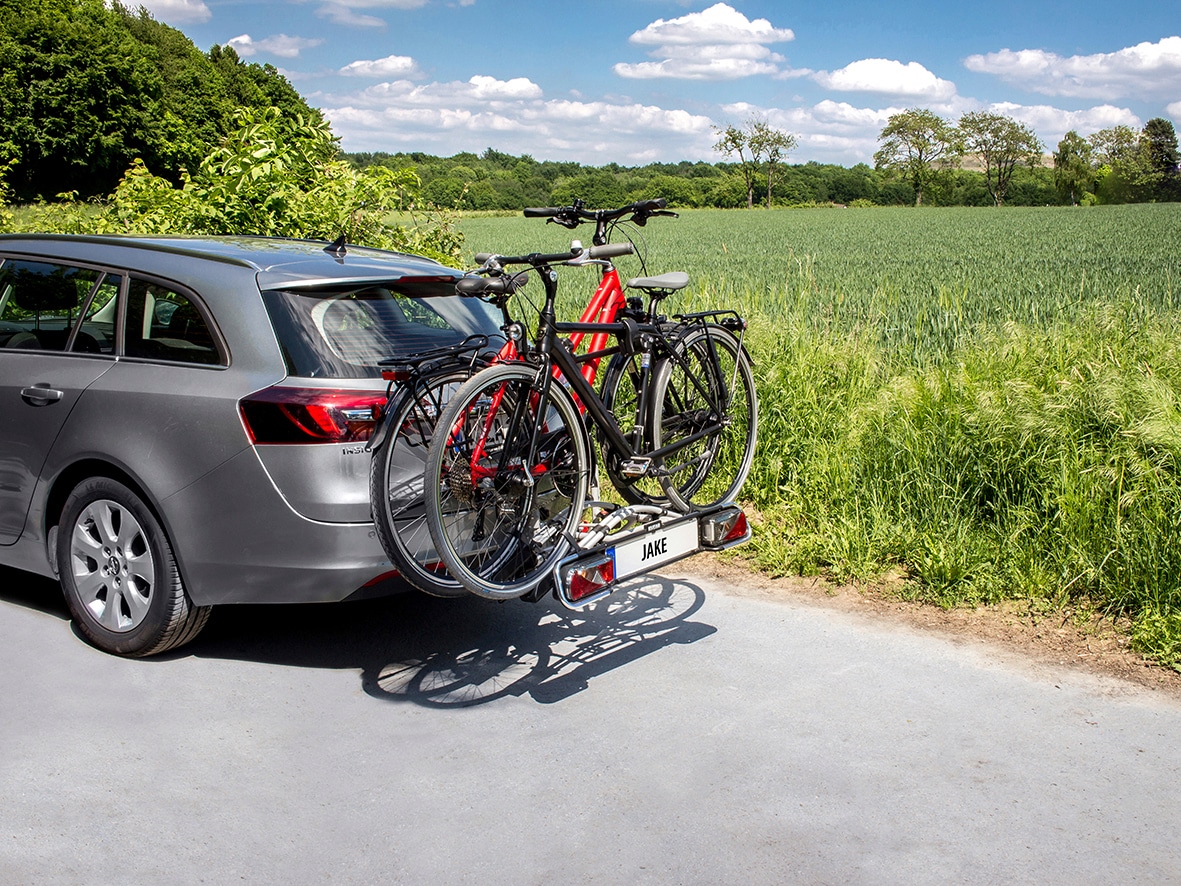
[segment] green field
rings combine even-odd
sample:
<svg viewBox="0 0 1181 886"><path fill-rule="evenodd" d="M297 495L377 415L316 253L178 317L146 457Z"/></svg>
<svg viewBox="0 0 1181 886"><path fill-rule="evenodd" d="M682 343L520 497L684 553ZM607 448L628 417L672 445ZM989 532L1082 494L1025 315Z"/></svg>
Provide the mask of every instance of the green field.
<svg viewBox="0 0 1181 886"><path fill-rule="evenodd" d="M678 219L654 219L644 231L650 273L685 269L694 282L671 310L734 306L749 317L761 408L759 456L744 494L766 516L751 551L765 570L864 579L898 567L911 577L910 593L946 605L1025 597L1041 605L1088 607L1130 619L1136 646L1169 665L1181 661L1181 204L1070 208L688 211ZM463 220L468 253L556 251L569 243L571 233L536 220L486 217ZM563 276L571 302L585 296L594 279L587 271L569 271Z"/></svg>

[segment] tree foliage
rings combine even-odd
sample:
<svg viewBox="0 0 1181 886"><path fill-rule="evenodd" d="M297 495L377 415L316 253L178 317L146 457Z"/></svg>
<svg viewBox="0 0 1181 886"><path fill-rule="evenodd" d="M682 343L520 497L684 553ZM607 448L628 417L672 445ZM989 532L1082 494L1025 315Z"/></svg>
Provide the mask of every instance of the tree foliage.
<svg viewBox="0 0 1181 886"><path fill-rule="evenodd" d="M0 0L0 150L17 160L9 178L18 199L51 198L60 192L76 192L86 197L109 193L134 159L140 158L160 174L178 183L182 169L192 170L232 127L236 108L278 106L288 113L319 119L320 113L312 109L274 68L242 63L232 49L215 47L208 55L199 51L183 33L155 21L142 7L134 14L117 3L109 5L101 0Z"/></svg>
<svg viewBox="0 0 1181 886"><path fill-rule="evenodd" d="M1078 205L1085 195L1092 192L1095 178L1095 172L1092 166L1092 148L1088 141L1071 129L1059 142L1057 149L1054 153L1055 184L1060 194L1069 199L1071 205Z"/></svg>
<svg viewBox="0 0 1181 886"><path fill-rule="evenodd" d="M754 188L760 173L764 173L766 186L766 204L769 209L772 202L773 183L775 175L788 154L797 146L798 140L793 134L772 127L765 118L753 116L740 128L731 124L723 128L714 127L719 138L713 149L724 156L737 158L737 168L746 186L747 207L752 209L754 201Z"/></svg>
<svg viewBox="0 0 1181 886"><path fill-rule="evenodd" d="M1144 172L1141 182L1142 189L1146 192L1143 196L1147 199L1169 201L1181 198L1181 180L1178 168L1180 158L1177 136L1172 122L1163 118L1153 118L1146 123L1142 133L1140 143Z"/></svg>
<svg viewBox="0 0 1181 886"><path fill-rule="evenodd" d="M344 236L347 242L422 254L453 265L458 263L462 241L453 215L424 208L420 201L420 182L413 170L374 166L358 169L339 157L337 143L324 120L290 117L274 107L262 110L242 109L234 116L238 126L202 161L194 173L183 172L181 186L151 172L140 158L135 160L106 203L88 207L77 204L51 204L33 208L26 216L26 229L74 233L125 233L151 235L203 235L248 234L328 240ZM404 225L390 220L396 213L410 222Z"/></svg>
<svg viewBox="0 0 1181 886"><path fill-rule="evenodd" d="M795 149L798 143L796 136L788 132L771 127L766 119L755 118L750 121L748 140L752 153L762 156L766 172L766 206L770 209L772 202L773 178L788 154Z"/></svg>
<svg viewBox="0 0 1181 886"><path fill-rule="evenodd" d="M719 140L714 144L714 150L726 157L737 158L736 168L742 177L746 187L747 199L747 207L752 209L755 180L763 160L758 143L752 145L749 131L754 121L748 121L746 129L730 124L723 128L714 127Z"/></svg>
<svg viewBox="0 0 1181 886"><path fill-rule="evenodd" d="M1015 167L1020 164L1032 167L1040 162L1043 146L1031 128L1009 117L989 112L969 112L960 117L958 126L964 149L979 156L985 167L985 180L990 194L998 207L1003 205Z"/></svg>
<svg viewBox="0 0 1181 886"><path fill-rule="evenodd" d="M890 117L879 136L880 148L874 155L875 167L881 170L888 170L903 176L913 187L916 205L922 205L924 190L944 172L954 166L958 160L958 135L955 129L943 118L926 109L909 109Z"/></svg>
<svg viewBox="0 0 1181 886"><path fill-rule="evenodd" d="M413 170L373 166L359 170L338 157L338 146L324 120L288 116L274 107L259 111L241 109L236 116L238 127L203 160L194 174L184 173L181 187L149 172L141 160L134 164L115 191L110 212L103 223L109 228L130 233L163 234L251 234L331 240L343 235L348 242L412 252L450 263L458 261L461 238L448 215L425 213L416 201L421 183ZM413 225L390 224L390 214L409 210Z"/></svg>

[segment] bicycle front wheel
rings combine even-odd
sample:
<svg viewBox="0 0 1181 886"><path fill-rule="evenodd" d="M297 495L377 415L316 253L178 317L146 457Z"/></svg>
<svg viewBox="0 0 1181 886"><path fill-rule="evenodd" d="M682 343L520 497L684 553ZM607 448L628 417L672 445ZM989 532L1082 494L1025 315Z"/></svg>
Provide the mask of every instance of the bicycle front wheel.
<svg viewBox="0 0 1181 886"><path fill-rule="evenodd" d="M504 364L490 367L475 375L454 394L440 418L425 466L425 500L428 525L434 545L450 574L472 593L490 599L514 599L538 587L567 552L582 516L590 471L590 452L578 408L567 391L535 368Z"/></svg>
<svg viewBox="0 0 1181 886"><path fill-rule="evenodd" d="M438 419L450 398L472 374L469 369L444 373L407 386L391 406L389 433L373 453L370 470L370 500L379 540L394 566L405 580L419 590L434 596L449 597L463 596L467 590L448 573L435 548L427 526L423 479L428 449Z"/></svg>
<svg viewBox="0 0 1181 886"><path fill-rule="evenodd" d="M750 361L737 338L724 328L713 324L690 329L679 339L673 353L662 360L653 383L653 449L676 446L662 458L664 491L675 507L685 512L736 499L753 463L757 434L757 399Z"/></svg>

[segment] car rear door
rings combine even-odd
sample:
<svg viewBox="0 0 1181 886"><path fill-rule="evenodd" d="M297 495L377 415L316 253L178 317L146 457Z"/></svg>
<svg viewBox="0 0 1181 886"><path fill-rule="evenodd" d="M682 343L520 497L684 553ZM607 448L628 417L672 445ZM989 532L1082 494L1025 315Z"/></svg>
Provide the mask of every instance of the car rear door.
<svg viewBox="0 0 1181 886"><path fill-rule="evenodd" d="M4 259L0 267L0 546L15 543L22 533L36 483L49 451L83 391L115 364L114 317L120 278L95 269L75 266L58 260L38 260L20 257Z"/></svg>

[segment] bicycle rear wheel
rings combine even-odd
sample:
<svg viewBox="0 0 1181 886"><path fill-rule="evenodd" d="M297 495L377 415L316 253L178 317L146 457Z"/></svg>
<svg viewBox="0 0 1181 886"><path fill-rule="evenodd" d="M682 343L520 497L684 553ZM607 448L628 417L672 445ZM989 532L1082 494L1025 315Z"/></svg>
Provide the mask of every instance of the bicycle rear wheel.
<svg viewBox="0 0 1181 886"><path fill-rule="evenodd" d="M405 580L419 590L434 596L447 597L463 596L467 590L449 575L435 548L427 526L423 479L428 449L438 419L450 398L473 373L464 369L445 373L406 387L391 407L389 434L373 452L370 470L370 500L379 540L394 566Z"/></svg>
<svg viewBox="0 0 1181 886"><path fill-rule="evenodd" d="M712 324L689 329L678 341L673 354L663 359L653 381L653 447L659 449L684 441L690 442L664 456L662 479L665 493L676 508L683 511L735 500L752 466L757 436L757 398L750 362L736 337L723 327Z"/></svg>
<svg viewBox="0 0 1181 886"><path fill-rule="evenodd" d="M437 432L427 456L425 498L428 525L434 545L451 575L476 596L499 600L518 597L538 587L567 552L583 511L591 464L587 438L577 407L567 391L535 368L502 363L479 372L454 394L439 420ZM533 446L534 429L540 428Z"/></svg>

